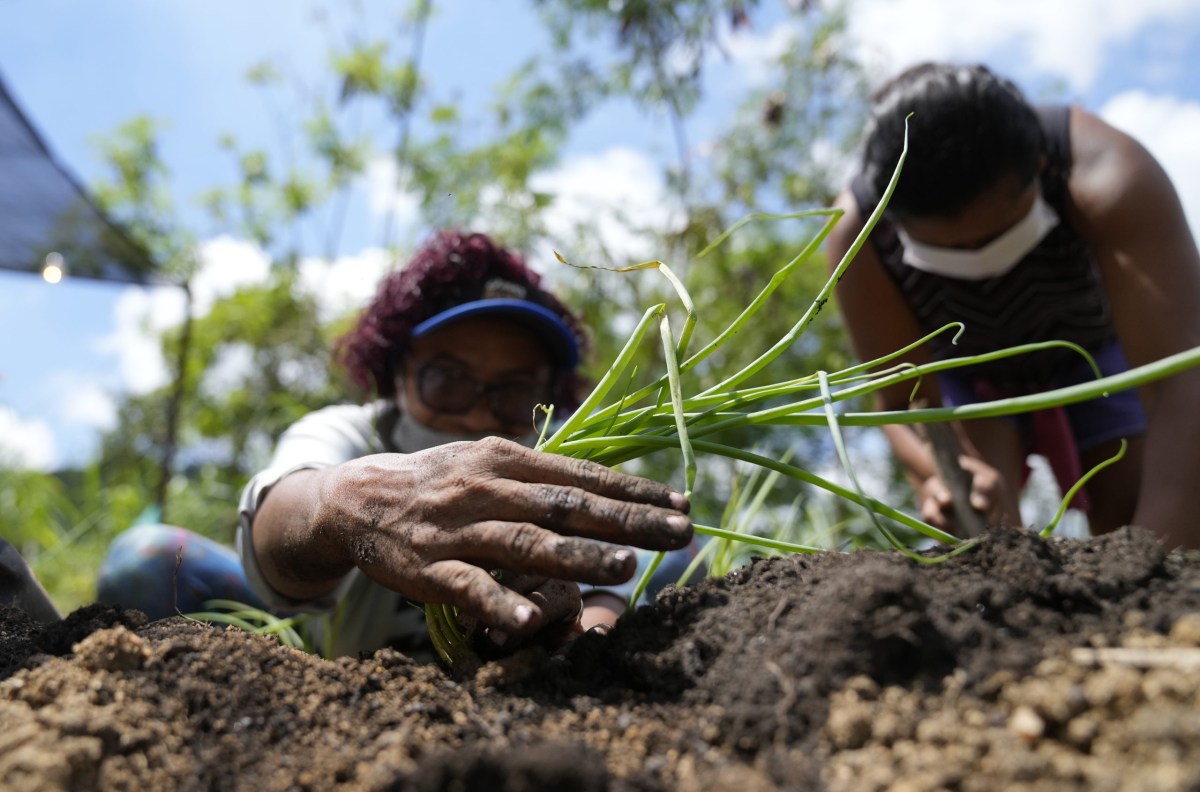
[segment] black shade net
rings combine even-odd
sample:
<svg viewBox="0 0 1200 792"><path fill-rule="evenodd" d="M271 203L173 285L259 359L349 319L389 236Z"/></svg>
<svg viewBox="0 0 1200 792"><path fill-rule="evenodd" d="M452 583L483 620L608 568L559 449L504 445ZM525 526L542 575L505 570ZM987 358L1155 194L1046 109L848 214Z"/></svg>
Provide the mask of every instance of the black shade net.
<svg viewBox="0 0 1200 792"><path fill-rule="evenodd" d="M69 276L129 283L149 283L162 282L149 255L101 210L71 174L58 163L34 127L21 110L0 76L0 269L42 274L48 261L60 265Z"/></svg>

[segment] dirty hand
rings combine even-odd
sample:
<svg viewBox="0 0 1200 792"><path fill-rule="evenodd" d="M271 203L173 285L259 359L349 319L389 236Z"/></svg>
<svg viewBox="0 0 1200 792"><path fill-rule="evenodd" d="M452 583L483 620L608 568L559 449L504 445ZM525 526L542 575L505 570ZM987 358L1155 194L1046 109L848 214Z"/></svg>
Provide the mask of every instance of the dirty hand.
<svg viewBox="0 0 1200 792"><path fill-rule="evenodd" d="M507 570L494 570L490 573L494 579L506 588L523 596L538 607L542 618L541 624L535 636L512 636L499 627L486 627L482 632L483 638L496 649L506 653L524 646L536 637L537 642L551 649L561 646L582 634L581 617L584 611L582 594L578 585L574 582L518 573ZM459 621L465 626L470 626L477 621L460 612Z"/></svg>
<svg viewBox="0 0 1200 792"><path fill-rule="evenodd" d="M528 635L561 619L566 613L548 599L520 593L496 581L488 571L502 569L550 580L610 585L628 580L637 568L634 553L625 547L614 547L588 540L660 550L680 549L693 536L686 497L660 483L619 473L593 462L540 453L494 436L480 441L454 443L411 454L379 454L342 464L321 498L326 507L318 518L320 530L332 532L351 562L377 583L418 601L449 604L508 636ZM578 611L577 591L571 600Z"/></svg>
<svg viewBox="0 0 1200 792"><path fill-rule="evenodd" d="M983 515L984 520L989 526L1012 520L1007 488L1000 472L982 460L968 455L961 455L958 460L963 469L972 475L972 483L969 499L972 507ZM948 530L953 524L953 499L949 488L939 476L933 475L923 481L917 493L918 506L921 519L939 529Z"/></svg>

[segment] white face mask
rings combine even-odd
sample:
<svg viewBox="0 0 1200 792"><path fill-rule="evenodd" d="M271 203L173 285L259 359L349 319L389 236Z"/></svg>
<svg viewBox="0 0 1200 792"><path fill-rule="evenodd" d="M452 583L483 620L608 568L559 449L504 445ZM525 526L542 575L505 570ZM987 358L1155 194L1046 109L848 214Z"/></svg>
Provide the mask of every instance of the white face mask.
<svg viewBox="0 0 1200 792"><path fill-rule="evenodd" d="M913 240L901 229L897 230L904 247L903 260L905 264L930 273L965 280L979 280L1000 276L1010 271L1058 225L1060 220L1053 208L1039 195L1027 215L998 237L978 250L966 250L938 247Z"/></svg>
<svg viewBox="0 0 1200 792"><path fill-rule="evenodd" d="M460 434L433 429L416 420L407 411L401 410L399 419L396 423L392 438L395 447L404 453L412 453L454 442L479 440L497 434L489 432ZM523 436L517 437L503 435L504 437L527 447L533 448L539 436L535 431Z"/></svg>

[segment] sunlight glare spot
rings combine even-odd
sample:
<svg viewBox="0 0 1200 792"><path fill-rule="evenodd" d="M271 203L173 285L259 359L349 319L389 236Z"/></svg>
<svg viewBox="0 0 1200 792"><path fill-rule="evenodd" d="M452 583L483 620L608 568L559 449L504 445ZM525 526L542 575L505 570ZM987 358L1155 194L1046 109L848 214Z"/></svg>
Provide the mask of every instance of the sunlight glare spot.
<svg viewBox="0 0 1200 792"><path fill-rule="evenodd" d="M65 274L65 269L63 257L58 252L50 252L45 258L42 274L44 281L50 284L57 284L61 282Z"/></svg>

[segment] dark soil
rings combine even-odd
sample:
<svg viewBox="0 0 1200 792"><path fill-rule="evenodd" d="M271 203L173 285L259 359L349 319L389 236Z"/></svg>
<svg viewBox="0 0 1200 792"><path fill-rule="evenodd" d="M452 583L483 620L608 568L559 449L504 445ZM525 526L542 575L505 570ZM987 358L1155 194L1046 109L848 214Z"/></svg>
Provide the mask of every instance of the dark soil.
<svg viewBox="0 0 1200 792"><path fill-rule="evenodd" d="M1148 534L1125 530L1093 542L1045 541L1019 530L995 532L974 549L941 565L920 565L895 554L867 552L760 561L721 580L663 592L656 604L631 614L608 636L586 635L558 656L530 649L457 678L388 649L363 660L325 661L278 645L275 640L173 619L146 625L138 613L85 608L50 630L37 627L14 610L0 611L0 787L16 790L159 789L579 790L962 789L1200 789L1200 556L1167 556Z"/></svg>

